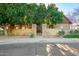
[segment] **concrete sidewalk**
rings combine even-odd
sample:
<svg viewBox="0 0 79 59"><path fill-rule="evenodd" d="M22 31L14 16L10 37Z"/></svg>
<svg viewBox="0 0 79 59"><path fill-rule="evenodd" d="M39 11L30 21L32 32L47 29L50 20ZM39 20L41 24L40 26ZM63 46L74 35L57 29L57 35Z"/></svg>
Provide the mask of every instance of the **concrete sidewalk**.
<svg viewBox="0 0 79 59"><path fill-rule="evenodd" d="M79 43L79 39L77 38L50 38L38 37L32 38L28 38L24 36L0 36L0 45L3 44L9 44L22 43L50 43L48 42L53 43Z"/></svg>

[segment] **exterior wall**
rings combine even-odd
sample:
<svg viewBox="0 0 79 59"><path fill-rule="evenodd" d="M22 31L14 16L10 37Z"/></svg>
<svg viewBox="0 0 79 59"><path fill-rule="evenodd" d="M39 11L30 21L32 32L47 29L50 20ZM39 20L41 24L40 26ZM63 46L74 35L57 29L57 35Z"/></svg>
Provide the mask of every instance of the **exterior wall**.
<svg viewBox="0 0 79 59"><path fill-rule="evenodd" d="M59 30L60 29L47 29L47 35L49 36L53 36L57 35L57 34Z"/></svg>
<svg viewBox="0 0 79 59"><path fill-rule="evenodd" d="M54 27L57 28L58 28L58 29L62 27L64 28L62 29L70 29L70 25L72 24L58 24Z"/></svg>
<svg viewBox="0 0 79 59"><path fill-rule="evenodd" d="M47 26L48 25L44 24L42 26L42 36L44 37L48 37L57 35L58 31L58 29L54 28L55 29L47 28Z"/></svg>
<svg viewBox="0 0 79 59"><path fill-rule="evenodd" d="M42 29L43 33L42 31L42 36L47 37L56 36L58 32L61 28L62 26L65 31L67 35L68 31L69 33L70 25L68 24L58 24L54 27L56 28L48 28L46 24L44 24L42 25Z"/></svg>
<svg viewBox="0 0 79 59"><path fill-rule="evenodd" d="M49 36L47 37L52 36L56 36L59 30L63 27L63 29L64 29L67 34L70 28L70 25L72 24L59 24L55 25L55 28L47 28L49 27L45 24L42 24L42 36ZM12 29L12 33L10 34L17 36L15 35L20 36L30 36L28 35L33 34L35 37L37 34L37 28L36 24L32 24L32 28L26 28L22 27L21 29L17 28L16 29ZM8 29L5 30L5 35L8 35L7 31Z"/></svg>
<svg viewBox="0 0 79 59"><path fill-rule="evenodd" d="M69 33L71 24L57 24L56 26L58 27L55 27L59 29L64 28L62 29L66 32L64 33L67 34Z"/></svg>
<svg viewBox="0 0 79 59"><path fill-rule="evenodd" d="M27 28L25 29L13 29L12 31L12 35L18 35L22 36L26 35L27 36L31 34L32 33L32 29Z"/></svg>
<svg viewBox="0 0 79 59"><path fill-rule="evenodd" d="M25 28L24 26L21 28L20 29L18 25L16 28L12 29L12 31L13 32L9 33L7 28L5 31L5 35L9 35L20 36L30 36L32 33L35 37L36 35L36 24L32 24L32 28L28 28L28 27Z"/></svg>

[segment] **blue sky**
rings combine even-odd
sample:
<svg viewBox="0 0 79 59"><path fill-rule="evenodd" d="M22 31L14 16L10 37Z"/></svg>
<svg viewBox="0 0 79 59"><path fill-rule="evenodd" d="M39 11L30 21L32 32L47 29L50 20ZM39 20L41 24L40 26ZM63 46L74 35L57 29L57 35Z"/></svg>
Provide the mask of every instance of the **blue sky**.
<svg viewBox="0 0 79 59"><path fill-rule="evenodd" d="M60 12L62 10L63 11L65 15L69 12L72 12L75 8L79 8L79 3L59 3L55 5L59 8Z"/></svg>

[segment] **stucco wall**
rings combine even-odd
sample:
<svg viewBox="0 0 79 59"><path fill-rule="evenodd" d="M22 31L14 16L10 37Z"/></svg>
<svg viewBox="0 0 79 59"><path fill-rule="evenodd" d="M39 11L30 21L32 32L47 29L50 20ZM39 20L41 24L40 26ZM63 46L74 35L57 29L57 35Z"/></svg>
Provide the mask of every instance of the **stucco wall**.
<svg viewBox="0 0 79 59"><path fill-rule="evenodd" d="M56 36L58 32L61 28L62 25L64 30L65 30L66 34L67 34L70 28L70 25L68 24L58 24L54 27L56 28L48 28L46 24L43 24L42 27L43 33L42 31L43 36L47 36L45 37L49 36L47 37L52 36Z"/></svg>
<svg viewBox="0 0 79 59"><path fill-rule="evenodd" d="M18 36L30 36L32 33L35 37L36 35L36 24L32 24L32 27L30 28L22 26L20 29L19 26L14 28L14 30L13 28L10 33L9 29L5 30L7 31L7 35L11 35Z"/></svg>
<svg viewBox="0 0 79 59"><path fill-rule="evenodd" d="M47 29L46 31L48 36L52 36L50 35L54 36L52 35L57 35L58 31L58 29Z"/></svg>
<svg viewBox="0 0 79 59"><path fill-rule="evenodd" d="M54 27L57 28L58 28L58 29L62 27L64 28L62 29L70 29L70 24L58 24Z"/></svg>
<svg viewBox="0 0 79 59"><path fill-rule="evenodd" d="M32 33L32 29L27 28L25 29L13 29L12 31L12 35L22 35L20 36L27 35L27 36L30 35Z"/></svg>

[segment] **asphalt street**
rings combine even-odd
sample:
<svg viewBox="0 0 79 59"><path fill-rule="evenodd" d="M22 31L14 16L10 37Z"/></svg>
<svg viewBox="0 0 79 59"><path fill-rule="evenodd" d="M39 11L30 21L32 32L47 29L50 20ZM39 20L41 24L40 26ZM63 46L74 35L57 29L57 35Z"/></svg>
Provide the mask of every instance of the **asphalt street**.
<svg viewBox="0 0 79 59"><path fill-rule="evenodd" d="M0 45L0 56L47 56L48 55L46 51L46 46L47 44L50 44L50 43L16 43L16 44L4 44L4 45ZM76 53L72 53L72 52L66 51L58 47L58 46L56 46L53 48L53 50L52 50L52 56L76 56ZM65 44L63 44L63 45L67 45L70 46L71 49L71 47L75 49L76 49L74 52L76 51L76 52L79 52L79 43L65 43ZM57 45L53 43L51 43L52 45ZM77 56L78 56L78 53L77 53ZM61 43L60 45L62 45ZM57 44L58 44L58 43ZM77 50L77 51L76 50Z"/></svg>
<svg viewBox="0 0 79 59"><path fill-rule="evenodd" d="M54 46L51 52L52 54L52 56L79 56L79 39L77 38L73 39L69 38L71 39L66 38L68 39L62 38L48 38L38 37L32 38L28 38L24 36L0 36L0 56L48 56L48 54L46 50L46 46L47 44L51 44L54 45Z"/></svg>

